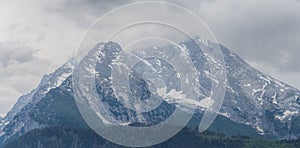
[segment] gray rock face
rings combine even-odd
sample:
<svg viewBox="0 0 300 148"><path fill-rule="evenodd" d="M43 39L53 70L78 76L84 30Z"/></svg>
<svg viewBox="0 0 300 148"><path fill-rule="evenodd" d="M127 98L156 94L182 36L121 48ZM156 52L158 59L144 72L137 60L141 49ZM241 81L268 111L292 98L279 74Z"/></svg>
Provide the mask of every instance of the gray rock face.
<svg viewBox="0 0 300 148"><path fill-rule="evenodd" d="M50 90L61 85L63 81L65 81L66 78L71 75L73 67L71 62L68 62L54 72L43 76L40 83L37 88L34 89L29 93L20 97L11 110L8 112L6 118L5 116L5 120L11 121L17 113L19 113L23 107L25 107L27 104L36 102L40 100L41 98L45 96L45 94L49 92L49 90Z"/></svg>
<svg viewBox="0 0 300 148"><path fill-rule="evenodd" d="M5 124L2 128L2 133L3 133L2 137L5 141L11 137L16 135L20 135L29 131L33 129L44 127L44 125L42 125L36 122L31 118L29 114L30 110L34 107L36 103L40 101L50 90L59 86L71 75L73 67L71 63L72 62L68 62L54 72L44 76L41 81L37 88L31 91L30 93L20 97L16 103L13 107L8 113L6 117L3 119Z"/></svg>
<svg viewBox="0 0 300 148"><path fill-rule="evenodd" d="M235 122L248 125L254 128L262 135L271 136L282 139L300 138L300 129L295 126L300 115L300 91L271 77L256 70L224 46L220 45L223 53L226 66L227 75L226 92L222 108L219 114L226 117ZM110 42L105 44L99 44L92 49L81 61L81 65L85 68L85 72L89 72L96 75L96 88L98 96L105 105L105 108L110 111L110 116L122 123L127 124L151 125L159 123L169 117L173 112L176 107L195 109L201 112L204 109L196 103L187 101L169 100L165 101L156 109L146 113L138 114L133 110L125 107L117 98L114 94L114 90L111 83L112 63L115 59L117 54L123 50L118 44ZM69 62L53 73L45 76L39 86L29 94L24 96L19 99L14 108L8 115L7 119L10 123L5 125L3 129L2 136L5 140L12 136L16 136L21 135L33 129L50 126L44 123L42 125L30 117L29 112L51 89L67 84L62 82L66 80L71 74L73 67ZM194 41L185 41L179 44L186 49L198 73L199 85L202 94L199 98L209 97L211 92L212 78L206 54L202 52L195 41L196 41L204 46L208 46L213 43L207 44L198 38ZM132 91L135 98L143 100L149 99L153 95L151 91L151 85L147 81L140 78L141 71L148 71L147 67L142 63L135 65L136 74L133 72L129 80ZM157 66L157 70L163 71L160 75L171 78L164 82L168 84L166 89L180 89L179 84L171 65L164 63L162 67ZM148 59L152 64L157 63L158 58ZM91 63L96 63L96 68L90 68ZM162 48L174 48L171 46ZM73 91L69 88L68 91Z"/></svg>
<svg viewBox="0 0 300 148"><path fill-rule="evenodd" d="M222 47L227 68L227 72L228 84L226 94L221 113L236 122L246 124L256 128L259 133L269 135L274 135L280 138L288 138L293 137L295 133L293 133L291 128L294 120L299 116L299 111L300 107L299 100L299 90L296 89L273 78L256 70L249 65L237 56L224 47ZM299 136L300 131L297 131L297 136Z"/></svg>
<svg viewBox="0 0 300 148"><path fill-rule="evenodd" d="M296 89L273 78L256 70L224 46L220 45L223 53L226 65L227 77L228 81L226 87L226 92L224 101L221 109L220 114L236 122L252 126L254 128L262 135L271 135L281 139L287 139L299 136L300 131L292 131L293 125L293 121L300 115L299 94L299 90ZM99 94L103 95L102 99L106 100L109 108L111 107L111 111L115 112L115 118L118 118L124 122L135 121L136 114L132 111L128 110L123 113L117 112L126 110L117 100L116 98L113 98L110 78L111 74L111 64L114 57L120 51L120 47L114 43L109 43L91 51L93 51L99 55L91 55L89 59L99 60L96 69L97 89ZM198 44L194 41L185 41L180 44L187 49L194 65L198 72L200 82L199 83L203 96L209 96L210 94L212 82L207 56L199 49ZM131 86L138 88L137 95L141 98L149 96L149 91L141 89L144 84L144 81L137 79L131 79L140 84ZM150 117L142 117L146 123L151 124ZM189 102L183 102L187 106L197 106L194 104L189 104ZM136 68L139 68L139 71L146 71L140 67L143 67L137 65ZM208 46L199 39L198 43ZM165 114L162 118L167 118L169 114ZM168 103L173 103L170 99Z"/></svg>

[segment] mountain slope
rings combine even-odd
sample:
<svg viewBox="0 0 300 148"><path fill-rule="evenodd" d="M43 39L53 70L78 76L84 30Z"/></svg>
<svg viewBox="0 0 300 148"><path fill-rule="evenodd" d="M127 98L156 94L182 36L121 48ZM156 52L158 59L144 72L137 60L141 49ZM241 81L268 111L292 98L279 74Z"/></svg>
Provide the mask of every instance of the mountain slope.
<svg viewBox="0 0 300 148"><path fill-rule="evenodd" d="M263 136L271 138L284 139L300 138L300 110L299 90L294 88L258 71L253 68L232 52L223 46L221 46L226 66L228 80L224 102L220 112L221 118L218 118L210 129L216 132L221 132L228 135L243 134L251 134L251 136ZM16 138L31 130L39 128L58 126L69 127L85 127L87 126L80 115L76 106L73 95L71 76L72 65L68 63L60 68L48 78L45 84L33 91L34 93L33 97L29 99L21 110L13 111L15 115L3 129L4 133L1 138L5 140ZM118 44L110 42L105 44L99 44L93 48L85 58L81 61L82 65L89 66L91 63L96 61L96 86L99 97L107 104L107 108L112 112L112 116L120 122L127 123L138 123L144 125L152 125L160 122L169 117L172 113L176 105L170 100L149 113L145 113L138 117L134 111L124 108L111 93L111 85L109 84L111 72L110 63L114 59L116 54L122 50ZM206 55L198 48L196 41L186 41L179 44L187 49L195 67L198 71L200 83L200 88L204 96L209 96L211 83L210 73ZM199 115L194 117L195 122L199 121L203 112L203 108L185 101L183 106L193 108L197 107ZM211 48L216 45L213 43L204 43L203 40L197 39L198 43ZM142 81L134 81L134 85L144 88ZM227 125L235 125L226 131L227 127L221 126L222 124ZM148 93L146 89L142 89L141 93L147 96ZM172 47L162 47L165 48L174 48ZM242 132L243 130L248 132Z"/></svg>
<svg viewBox="0 0 300 148"><path fill-rule="evenodd" d="M59 86L65 81L67 77L71 75L73 67L70 61L59 68L54 72L44 76L41 81L37 88L33 90L28 94L20 97L16 103L13 107L8 113L6 117L3 119L5 123L5 127L0 125L0 130L3 134L0 140L2 139L6 140L13 136L19 137L18 136L33 129L44 127L44 125L40 124L33 120L29 116L28 111L32 109L43 97L45 97L50 90Z"/></svg>
<svg viewBox="0 0 300 148"><path fill-rule="evenodd" d="M224 47L222 47L225 58L225 62L228 68L227 69L228 74L227 76L229 84L227 87L225 99L220 113L224 115L236 122L254 126L261 134L269 135L273 135L276 137L288 139L295 137L299 137L300 131L295 131L291 130L292 123L299 115L300 104L299 103L299 90L296 89L273 78L254 69L236 55L232 54L229 50Z"/></svg>
<svg viewBox="0 0 300 148"><path fill-rule="evenodd" d="M34 89L29 93L20 97L11 110L8 112L6 117L4 118L9 121L13 120L14 116L21 111L22 108L33 101L37 101L44 97L47 92L53 88L60 86L65 79L70 75L71 75L73 67L71 63L72 62L68 62L54 72L43 76L43 77L41 81L37 88Z"/></svg>

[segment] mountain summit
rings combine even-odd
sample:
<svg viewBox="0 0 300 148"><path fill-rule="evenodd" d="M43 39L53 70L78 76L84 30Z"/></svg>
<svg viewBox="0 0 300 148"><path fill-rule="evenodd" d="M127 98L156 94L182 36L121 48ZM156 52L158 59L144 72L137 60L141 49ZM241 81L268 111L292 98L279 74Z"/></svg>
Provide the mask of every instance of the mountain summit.
<svg viewBox="0 0 300 148"><path fill-rule="evenodd" d="M282 139L295 139L300 138L300 91L253 68L239 57L224 46L220 45L226 66L227 78L225 98L217 119L210 129L226 135L240 135L238 134L253 136L253 135L271 138ZM35 129L58 126L69 127L87 127L77 108L73 95L72 80L72 73L73 67L70 61L50 74L44 76L39 86L28 94L20 97L14 107L0 123L0 142L4 143L12 139L15 139L26 133ZM105 108L111 111L111 117L122 123L148 126L156 124L168 118L177 106L183 110L187 108L198 109L192 120L200 120L203 113L203 105L196 102L169 99L165 101L156 109L147 113L138 114L132 110L124 107L116 98L112 93L111 78L111 62L116 58L115 55L123 49L117 43L110 42L97 44L82 60L80 64L88 66L92 62L96 62L96 68L89 71L96 74L96 87L99 98L106 104ZM178 44L186 49L198 73L199 84L203 97L208 97L211 90L212 79L206 54L202 52L198 44L211 48L215 46L215 43L205 42L198 38L191 41L184 41ZM135 91L135 95L141 99L148 96L152 93L146 89L147 81L136 79L131 79L131 85ZM171 45L162 47L152 47L155 48L175 48ZM176 83L176 77L169 80ZM224 127L220 124L225 124L229 127ZM112 120L104 119L108 122L112 122ZM167 71L161 74L167 75ZM175 83L172 87L178 87Z"/></svg>

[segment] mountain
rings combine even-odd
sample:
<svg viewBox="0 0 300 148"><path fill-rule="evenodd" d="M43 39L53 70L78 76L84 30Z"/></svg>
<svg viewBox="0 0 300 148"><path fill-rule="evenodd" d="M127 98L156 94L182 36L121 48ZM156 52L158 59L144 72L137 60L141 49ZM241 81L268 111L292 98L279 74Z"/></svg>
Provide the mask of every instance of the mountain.
<svg viewBox="0 0 300 148"><path fill-rule="evenodd" d="M15 104L12 109L8 112L6 117L4 118L7 119L9 121L13 120L14 116L21 111L21 109L29 103L32 103L38 101L43 97L53 88L60 86L65 79L72 73L72 66L71 62L68 62L54 72L47 75L44 75L40 83L36 89L34 89L29 93L20 97Z"/></svg>
<svg viewBox="0 0 300 148"><path fill-rule="evenodd" d="M222 46L228 73L227 76L229 83L227 87L226 94L220 114L225 116L236 122L246 124L256 128L259 133L263 135L271 135L281 139L288 139L299 138L300 131L295 129L299 129L298 121L300 105L299 98L299 90L296 89L273 78L256 70L249 65L236 55L232 54L229 50Z"/></svg>
<svg viewBox="0 0 300 148"><path fill-rule="evenodd" d="M2 138L5 140L15 135L17 136L21 133L24 133L30 131L30 130L43 127L43 125L38 123L30 118L28 112L31 108L35 106L37 102L38 102L49 93L50 90L59 86L63 83L67 77L71 75L73 67L70 61L59 68L54 72L46 75L44 76L43 77L40 83L37 88L33 90L29 93L20 97L17 101L16 103L3 120L5 124L0 130L3 133Z"/></svg>
<svg viewBox="0 0 300 148"><path fill-rule="evenodd" d="M208 130L231 136L236 135L246 135L254 137L262 137L280 139L296 139L300 138L300 91L267 75L256 70L224 46L220 45L220 48L224 56L227 74L227 78L225 98L218 117L213 124ZM39 129L49 127L80 128L88 128L78 110L73 96L72 79L72 65L70 62L57 69L54 73L44 76L39 86L27 95L20 97L16 104L8 114L4 120L6 125L2 127L2 134L0 137L0 143L7 143L35 129ZM137 116L136 112L123 106L112 93L111 78L111 64L122 49L117 43L110 42L108 43L99 43L82 59L81 64L83 67L87 67L93 63L97 63L95 70L83 69L85 73L96 74L96 89L99 97L106 105L105 107L111 111L111 116L122 123L146 126L153 125L162 121L169 117L177 106L184 110L187 108L198 109L189 124L191 126L197 126L203 114L203 107L197 103L181 100L174 100L170 99L164 102L155 110ZM199 85L204 97L208 97L210 93L210 87L212 83L212 79L206 54L198 47L198 43L202 45L201 47L214 48L216 44L198 38L195 40L190 40L179 43L182 47L186 48L198 73L200 83ZM134 95L141 98L149 96L150 93L144 80L132 77L130 84L137 93ZM167 48L171 49L176 47L171 46L155 47L156 48ZM176 82L176 77L172 77L168 82ZM157 62L157 59L151 59L150 64ZM165 71L160 75L166 75L169 71ZM107 119L108 123L113 121ZM177 84L172 87L176 88ZM162 71L166 70L161 68Z"/></svg>

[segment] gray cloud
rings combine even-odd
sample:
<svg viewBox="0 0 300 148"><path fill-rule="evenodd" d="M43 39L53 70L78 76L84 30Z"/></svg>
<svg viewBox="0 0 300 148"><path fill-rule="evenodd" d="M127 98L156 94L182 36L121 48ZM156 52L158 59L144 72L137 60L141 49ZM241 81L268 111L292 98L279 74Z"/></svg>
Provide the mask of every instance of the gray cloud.
<svg viewBox="0 0 300 148"><path fill-rule="evenodd" d="M9 110L15 101L12 99L11 98L17 97L22 94L17 92L10 88L2 88L0 85L0 92L1 96L6 96L2 98L0 98L1 103L0 104L0 116L3 117L5 116L7 111Z"/></svg>
<svg viewBox="0 0 300 148"><path fill-rule="evenodd" d="M216 36L219 41L227 46L248 61L258 61L267 63L271 66L276 67L281 70L292 71L300 71L300 68L297 63L300 52L299 48L300 32L300 5L299 1L293 0L259 0L249 1L229 0L225 1L221 0L199 0L201 1L193 0L182 1L178 0L169 0L168 2L174 3L188 8L195 12L205 20ZM67 0L56 9L52 9L57 13L61 13L66 17L86 27L92 23L95 19L111 9L129 2L135 2L143 0L118 0L114 1L96 0L89 0L85 1L75 0L76 1Z"/></svg>
<svg viewBox="0 0 300 148"><path fill-rule="evenodd" d="M248 62L260 70L287 82L300 88L300 85L293 82L300 80L288 80L284 77L290 73L296 74L295 73L300 72L300 66L298 66L298 55L300 55L299 45L300 37L300 5L299 0L253 0L249 1L231 0L188 0L184 1L178 0L166 0L165 1L177 4L188 8L199 15L208 25L220 42L235 52ZM99 16L111 9L129 2L134 2L141 1L143 0L106 1L102 0L98 1L94 0L82 1L78 0L74 1L67 0L55 10L55 13L60 13L77 24L86 28ZM260 62L262 66L258 66Z"/></svg>
<svg viewBox="0 0 300 148"><path fill-rule="evenodd" d="M106 12L114 8L130 2L137 2L143 0L77 0L43 1L39 2L35 1L33 6L29 1L24 2L11 0L13 1L0 1L1 7L0 41L0 103L0 114L8 110L13 104L19 95L29 92L39 81L42 75L53 70L65 60L75 50L82 35L93 21ZM298 55L300 55L299 45L300 37L300 5L299 0L225 0L163 0L188 8L199 15L209 26L219 41L231 49L255 67L262 71L288 83L296 87L300 88L300 66L298 66Z"/></svg>
<svg viewBox="0 0 300 148"><path fill-rule="evenodd" d="M219 40L220 41L233 50L249 62L257 62L266 63L267 65L280 71L300 72L300 68L298 65L298 57L300 54L299 46L300 36L300 4L294 0L286 0L288 1L276 0L248 1L227 0L229 1L217 1L214 3L204 6L200 12Z"/></svg>
<svg viewBox="0 0 300 148"><path fill-rule="evenodd" d="M0 84L0 112L0 116L4 116L7 111L12 107L16 100L19 96L28 92L37 85L40 80L42 75L44 74L48 67L44 65L49 65L50 62L47 60L39 57L38 54L39 50L30 47L25 44L18 42L0 42Z"/></svg>
<svg viewBox="0 0 300 148"><path fill-rule="evenodd" d="M11 65L14 64L21 64L35 59L36 57L36 53L40 50L29 48L31 47L27 47L23 44L22 44L15 42L6 43L0 42L0 52L1 50L0 59L0 68L2 67L6 68Z"/></svg>
<svg viewBox="0 0 300 148"><path fill-rule="evenodd" d="M64 2L54 7L44 7L45 11L55 13L57 13L64 16L69 19L70 19L75 22L80 27L88 27L95 19L96 18L102 15L106 12L116 7L126 4L132 0L112 0L114 1L108 0L65 0Z"/></svg>
<svg viewBox="0 0 300 148"><path fill-rule="evenodd" d="M73 20L78 26L83 27L88 27L94 20L102 15L107 12L113 9L123 5L136 2L139 2L148 1L146 0L96 0L65 0L64 2L59 4L54 7L45 7L46 12L58 13L64 16L69 19ZM218 0L184 0L186 1L178 0L153 0L151 1L159 1L177 4L177 5L185 7L191 9L196 8L194 11L200 7L204 3L211 3L216 1ZM155 12L155 10L152 11Z"/></svg>

